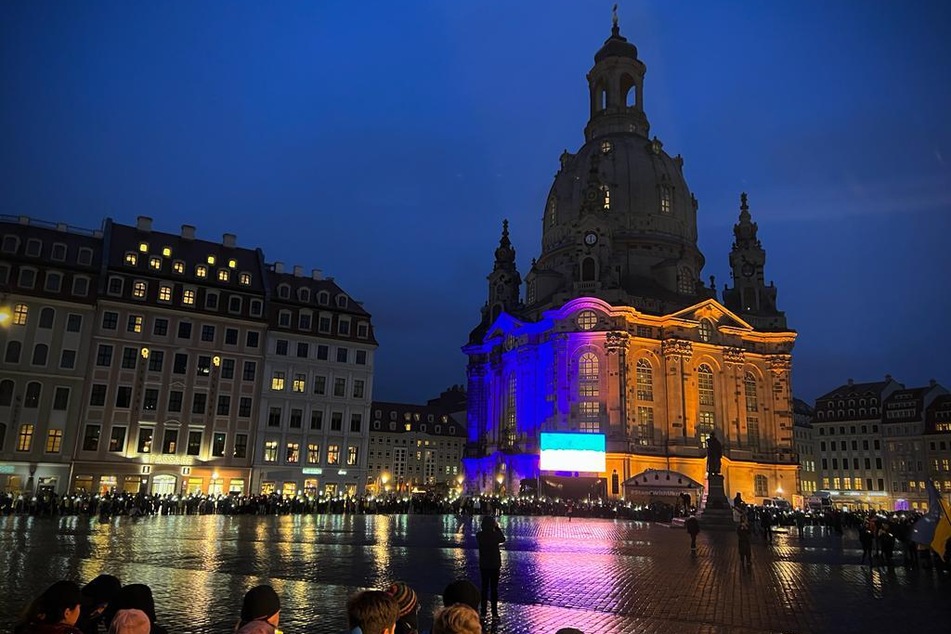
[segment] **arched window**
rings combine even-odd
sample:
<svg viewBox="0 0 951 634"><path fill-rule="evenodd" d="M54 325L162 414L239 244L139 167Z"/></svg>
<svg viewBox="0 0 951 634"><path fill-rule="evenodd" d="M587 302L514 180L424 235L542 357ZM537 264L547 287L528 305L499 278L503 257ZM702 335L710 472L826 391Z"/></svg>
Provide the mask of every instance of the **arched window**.
<svg viewBox="0 0 951 634"><path fill-rule="evenodd" d="M751 372L746 372L744 382L745 389L746 409L747 412L754 412L758 411L757 385L755 375Z"/></svg>
<svg viewBox="0 0 951 634"><path fill-rule="evenodd" d="M0 406L10 406L12 402L12 398L15 384L12 380L4 380L0 382Z"/></svg>
<svg viewBox="0 0 951 634"><path fill-rule="evenodd" d="M590 257L587 257L583 259L581 267L581 281L596 281L596 266L594 258Z"/></svg>
<svg viewBox="0 0 951 634"><path fill-rule="evenodd" d="M620 93L622 97L622 100L626 107L630 108L636 106L636 89L633 78L630 75L626 74L621 77L620 88Z"/></svg>
<svg viewBox="0 0 951 634"><path fill-rule="evenodd" d="M298 290L299 301L306 303L310 303L310 289L303 287Z"/></svg>
<svg viewBox="0 0 951 634"><path fill-rule="evenodd" d="M660 198L660 210L662 214L671 214L671 200L672 198L670 186L665 185L661 187Z"/></svg>
<svg viewBox="0 0 951 634"><path fill-rule="evenodd" d="M713 372L707 364L702 364L697 368L699 403L702 406L715 406Z"/></svg>
<svg viewBox="0 0 951 634"><path fill-rule="evenodd" d="M49 329L53 327L55 312L53 308L49 307L44 307L40 313L38 325L39 328Z"/></svg>
<svg viewBox="0 0 951 634"><path fill-rule="evenodd" d="M679 270L678 277L678 291L683 294L693 294L695 291L695 281L691 270L687 267L683 267Z"/></svg>
<svg viewBox="0 0 951 634"><path fill-rule="evenodd" d="M653 388L652 367L648 360L641 358L636 365L636 374L637 400L642 401L653 401Z"/></svg>
<svg viewBox="0 0 951 634"><path fill-rule="evenodd" d="M548 199L547 212L547 224L550 228L555 225L557 221L557 198L553 195Z"/></svg>
<svg viewBox="0 0 951 634"><path fill-rule="evenodd" d="M31 363L37 366L45 366L47 362L48 352L48 346L45 344L36 344L34 347Z"/></svg>
<svg viewBox="0 0 951 634"><path fill-rule="evenodd" d="M599 362L597 357L594 353L586 352L579 357L578 364L578 384L579 396L583 398L593 398L599 396Z"/></svg>
<svg viewBox="0 0 951 634"><path fill-rule="evenodd" d="M18 363L20 358L21 347L21 342L12 340L8 341L4 359L5 363Z"/></svg>
<svg viewBox="0 0 951 634"><path fill-rule="evenodd" d="M24 397L24 408L37 408L39 403L41 392L41 384L38 382L29 382L26 386Z"/></svg>
<svg viewBox="0 0 951 634"><path fill-rule="evenodd" d="M281 284L278 288L278 296L283 299L288 299L290 295L290 287L285 284Z"/></svg>
<svg viewBox="0 0 951 634"><path fill-rule="evenodd" d="M611 209L611 193L610 188L606 185L602 185L600 189L602 198L603 209L606 211Z"/></svg>
<svg viewBox="0 0 951 634"><path fill-rule="evenodd" d="M515 446L516 440L516 377L514 373L508 377L506 385L505 405L504 412L503 428L500 440L502 445L510 448Z"/></svg>
<svg viewBox="0 0 951 634"><path fill-rule="evenodd" d="M699 328L698 328L700 340L704 342L708 342L712 339L713 335L714 329L713 325L710 320L706 319L702 319L699 323Z"/></svg>

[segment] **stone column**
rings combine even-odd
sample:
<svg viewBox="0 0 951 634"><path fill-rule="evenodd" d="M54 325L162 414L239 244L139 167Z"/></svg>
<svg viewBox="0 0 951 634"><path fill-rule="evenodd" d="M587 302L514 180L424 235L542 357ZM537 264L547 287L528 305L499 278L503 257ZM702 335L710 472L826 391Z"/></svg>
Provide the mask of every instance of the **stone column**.
<svg viewBox="0 0 951 634"><path fill-rule="evenodd" d="M685 374L684 364L688 362L692 355L692 345L690 341L673 338L662 341L662 352L665 362L665 377L668 397L667 408L667 430L668 442L674 438L685 439L688 431Z"/></svg>
<svg viewBox="0 0 951 634"><path fill-rule="evenodd" d="M727 421L733 420L733 425L728 427L726 431L727 445L739 448L743 446L742 431L745 427L743 416L745 409L745 399L743 389L742 369L745 363L745 352L742 348L734 347L728 347L723 350L723 358L732 378L732 385L734 398L728 402Z"/></svg>

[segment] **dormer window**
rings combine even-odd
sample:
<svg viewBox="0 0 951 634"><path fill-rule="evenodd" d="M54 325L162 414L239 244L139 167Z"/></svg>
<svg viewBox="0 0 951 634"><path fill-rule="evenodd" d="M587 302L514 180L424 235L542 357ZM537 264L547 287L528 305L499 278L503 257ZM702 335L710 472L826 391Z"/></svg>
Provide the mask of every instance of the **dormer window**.
<svg viewBox="0 0 951 634"><path fill-rule="evenodd" d="M134 252L126 252L124 260L127 265L134 266L137 264L137 254Z"/></svg>
<svg viewBox="0 0 951 634"><path fill-rule="evenodd" d="M283 299L288 299L290 295L290 290L289 285L283 284L278 287L278 296Z"/></svg>
<svg viewBox="0 0 951 634"><path fill-rule="evenodd" d="M348 300L347 296L343 295L338 295L336 300L338 308L346 308L348 304Z"/></svg>
<svg viewBox="0 0 951 634"><path fill-rule="evenodd" d="M149 249L149 246L147 242L141 242L139 245L139 251L142 253L147 253Z"/></svg>
<svg viewBox="0 0 951 634"><path fill-rule="evenodd" d="M152 257L149 262L150 268L156 270L160 270L162 265L162 260L158 257Z"/></svg>
<svg viewBox="0 0 951 634"><path fill-rule="evenodd" d="M699 324L699 336L702 342L709 342L712 338L714 329L712 323L706 319L702 319Z"/></svg>
<svg viewBox="0 0 951 634"><path fill-rule="evenodd" d="M306 303L310 302L310 290L306 288L300 288L298 291L298 297L299 301Z"/></svg>
<svg viewBox="0 0 951 634"><path fill-rule="evenodd" d="M213 255L208 255L206 260L209 266L214 266L216 261L216 257Z"/></svg>
<svg viewBox="0 0 951 634"><path fill-rule="evenodd" d="M237 265L237 263L236 259L229 259L228 263L228 267L231 269L235 269Z"/></svg>
<svg viewBox="0 0 951 634"><path fill-rule="evenodd" d="M196 265L196 277L201 278L207 278L207 267L203 265Z"/></svg>
<svg viewBox="0 0 951 634"><path fill-rule="evenodd" d="M55 261L65 261L66 257L67 249L65 244L59 243L55 243L52 248L51 253L51 259Z"/></svg>
<svg viewBox="0 0 951 634"><path fill-rule="evenodd" d="M239 277L239 282L241 285L248 286L251 284L251 275L248 273L241 273Z"/></svg>
<svg viewBox="0 0 951 634"><path fill-rule="evenodd" d="M555 225L557 221L557 200L555 196L550 196L547 207L547 218L548 226L550 227Z"/></svg>
<svg viewBox="0 0 951 634"><path fill-rule="evenodd" d="M223 268L218 270L218 280L224 282L228 282L230 279L230 269Z"/></svg>
<svg viewBox="0 0 951 634"><path fill-rule="evenodd" d="M163 247L162 252L163 257L171 257L172 253L172 251L171 247L167 246Z"/></svg>
<svg viewBox="0 0 951 634"><path fill-rule="evenodd" d="M179 260L173 261L173 272L180 274L183 274L185 269L185 265L183 261Z"/></svg>
<svg viewBox="0 0 951 634"><path fill-rule="evenodd" d="M325 291L320 291L322 292L318 293L317 300L320 305L329 305L329 293Z"/></svg>

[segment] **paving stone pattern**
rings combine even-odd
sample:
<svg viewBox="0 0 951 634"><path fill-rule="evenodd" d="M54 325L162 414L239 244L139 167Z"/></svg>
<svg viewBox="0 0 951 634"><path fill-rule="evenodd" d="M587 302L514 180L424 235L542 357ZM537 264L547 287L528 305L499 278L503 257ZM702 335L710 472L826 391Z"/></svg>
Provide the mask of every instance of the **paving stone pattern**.
<svg viewBox="0 0 951 634"><path fill-rule="evenodd" d="M745 570L739 563L735 534L700 533L697 554L691 554L686 531L655 524L574 518L502 517L500 523L507 537L504 551L499 620L488 623L485 630L499 634L549 634L570 625L590 634L640 632L715 633L806 632L951 632L951 574L903 567L900 554L893 570L859 564L860 552L855 533L836 535L807 527L806 539L779 532L770 546L754 535L753 566ZM172 632L232 633L244 591L259 583L271 583L283 597L281 629L287 634L339 634L345 630L344 604L348 595L359 588L381 588L394 579L404 580L417 590L422 602L421 625L427 628L443 587L457 577L479 580L475 535L479 519L444 516L313 516L269 517L230 516L122 517L103 524L84 518L41 519L22 517L0 517L0 630L9 631L21 608L52 581L65 577L83 583L102 573L116 574L125 583L147 583L153 588L160 622Z"/></svg>

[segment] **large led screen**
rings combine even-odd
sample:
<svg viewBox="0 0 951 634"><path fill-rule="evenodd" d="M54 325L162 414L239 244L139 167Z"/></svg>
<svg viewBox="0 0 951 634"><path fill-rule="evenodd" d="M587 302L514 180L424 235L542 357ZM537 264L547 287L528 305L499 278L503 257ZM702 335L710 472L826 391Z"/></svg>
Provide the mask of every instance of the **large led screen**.
<svg viewBox="0 0 951 634"><path fill-rule="evenodd" d="M540 457L540 469L544 471L605 472L605 435L593 433L574 433L542 432L540 439L541 452Z"/></svg>

